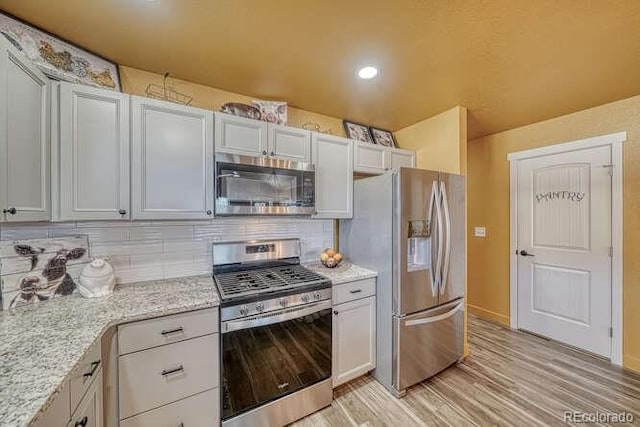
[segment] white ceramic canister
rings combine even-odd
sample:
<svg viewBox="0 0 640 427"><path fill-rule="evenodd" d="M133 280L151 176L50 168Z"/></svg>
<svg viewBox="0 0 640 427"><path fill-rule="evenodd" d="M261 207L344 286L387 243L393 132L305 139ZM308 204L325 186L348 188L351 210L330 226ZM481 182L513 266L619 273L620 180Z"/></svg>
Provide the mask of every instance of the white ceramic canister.
<svg viewBox="0 0 640 427"><path fill-rule="evenodd" d="M103 259L95 259L84 268L80 276L80 283L78 287L79 292L85 297L102 297L112 293L115 285L115 275L113 267Z"/></svg>

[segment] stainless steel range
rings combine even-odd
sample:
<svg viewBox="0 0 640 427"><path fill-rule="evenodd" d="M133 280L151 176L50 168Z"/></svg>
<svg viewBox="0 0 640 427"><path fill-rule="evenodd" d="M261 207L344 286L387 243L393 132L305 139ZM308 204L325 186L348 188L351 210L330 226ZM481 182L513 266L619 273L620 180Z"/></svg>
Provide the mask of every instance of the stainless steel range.
<svg viewBox="0 0 640 427"><path fill-rule="evenodd" d="M331 371L332 318L331 311L331 281L300 265L300 241L296 239L277 240L225 243L213 244L213 276L221 298L222 421L223 426L270 426L285 425L331 404L332 398Z"/></svg>

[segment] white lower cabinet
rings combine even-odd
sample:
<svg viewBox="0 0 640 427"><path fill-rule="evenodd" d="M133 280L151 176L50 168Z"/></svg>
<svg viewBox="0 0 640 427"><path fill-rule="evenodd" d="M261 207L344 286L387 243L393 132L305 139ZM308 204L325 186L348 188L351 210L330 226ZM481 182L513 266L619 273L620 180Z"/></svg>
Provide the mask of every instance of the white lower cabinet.
<svg viewBox="0 0 640 427"><path fill-rule="evenodd" d="M176 427L180 426L189 427L209 427L218 425L220 418L219 404L220 400L219 389L213 389L178 401L132 417L120 422L120 427Z"/></svg>
<svg viewBox="0 0 640 427"><path fill-rule="evenodd" d="M103 427L103 387L102 372L101 370L97 372L98 376L96 380L92 383L72 416L70 421L67 427Z"/></svg>
<svg viewBox="0 0 640 427"><path fill-rule="evenodd" d="M332 373L334 388L366 373L374 369L376 364L376 296L370 296L363 298L358 297L360 286L355 281L350 284L338 285L334 288L334 297L336 289L342 286L350 285L351 298L358 298L360 299L352 299L334 306L332 349L333 354ZM362 292L366 292L369 283L363 283Z"/></svg>
<svg viewBox="0 0 640 427"><path fill-rule="evenodd" d="M118 338L122 345L118 350L118 400L120 427L158 426L176 427L182 425L186 427L211 426L218 425L220 420L219 377L219 342L217 309L207 309L173 315L119 326ZM164 344L167 335L180 336L180 341ZM195 319L206 320L215 320L215 323L194 324ZM132 347L133 339L147 347ZM201 336L192 336L209 332Z"/></svg>

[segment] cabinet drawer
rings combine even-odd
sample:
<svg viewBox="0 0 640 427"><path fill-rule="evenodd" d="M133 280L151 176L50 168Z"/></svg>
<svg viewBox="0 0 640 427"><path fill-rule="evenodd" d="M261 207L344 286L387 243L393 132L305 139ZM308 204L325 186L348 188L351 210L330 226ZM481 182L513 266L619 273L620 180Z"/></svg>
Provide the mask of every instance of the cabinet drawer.
<svg viewBox="0 0 640 427"><path fill-rule="evenodd" d="M78 405L90 386L101 373L101 342L99 339L92 347L84 358L78 365L74 373L70 379L71 409L72 413L76 409Z"/></svg>
<svg viewBox="0 0 640 427"><path fill-rule="evenodd" d="M189 339L218 332L218 308L215 309L199 310L180 314L156 318L138 322L121 325L118 331L118 347L120 355Z"/></svg>
<svg viewBox="0 0 640 427"><path fill-rule="evenodd" d="M207 427L216 426L220 424L219 413L220 402L219 399L219 389L213 389L132 417L120 422L120 427L175 427L179 426L192 427Z"/></svg>
<svg viewBox="0 0 640 427"><path fill-rule="evenodd" d="M337 285L333 287L333 305L335 305L351 301L370 296L375 295L376 291L376 278L370 278L368 279L361 280Z"/></svg>
<svg viewBox="0 0 640 427"><path fill-rule="evenodd" d="M219 334L214 334L185 341L130 354L119 357L119 397L120 419L127 418L140 413L219 386L218 362Z"/></svg>

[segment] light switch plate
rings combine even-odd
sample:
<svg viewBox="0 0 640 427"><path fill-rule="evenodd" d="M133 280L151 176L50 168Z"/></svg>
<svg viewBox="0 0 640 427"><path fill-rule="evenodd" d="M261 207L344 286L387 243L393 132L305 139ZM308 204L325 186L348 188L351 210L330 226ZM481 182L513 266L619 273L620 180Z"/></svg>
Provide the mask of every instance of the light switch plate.
<svg viewBox="0 0 640 427"><path fill-rule="evenodd" d="M484 227L475 227L474 232L474 236L477 237L486 237L486 228Z"/></svg>

